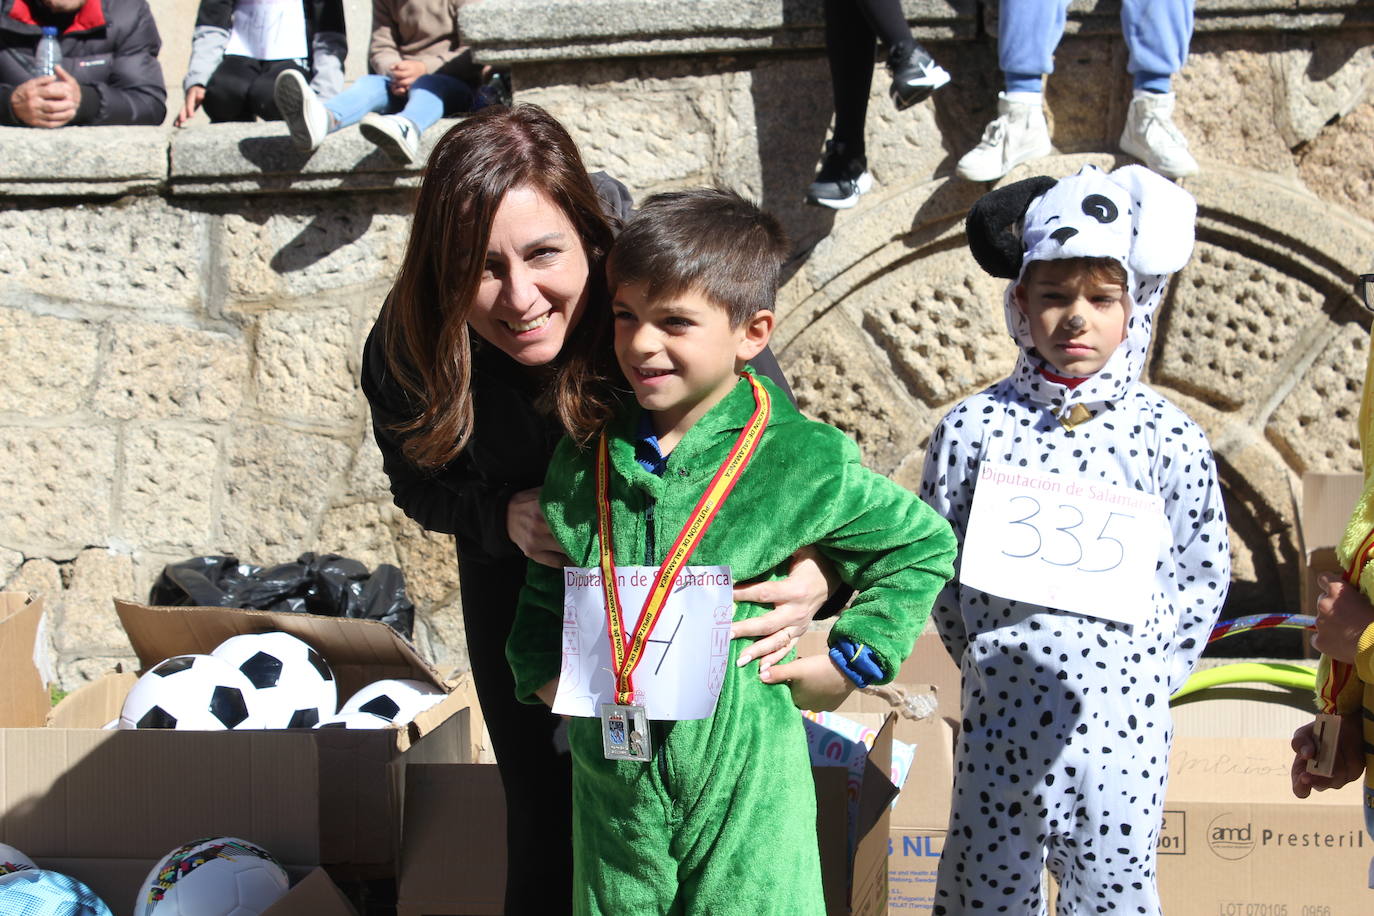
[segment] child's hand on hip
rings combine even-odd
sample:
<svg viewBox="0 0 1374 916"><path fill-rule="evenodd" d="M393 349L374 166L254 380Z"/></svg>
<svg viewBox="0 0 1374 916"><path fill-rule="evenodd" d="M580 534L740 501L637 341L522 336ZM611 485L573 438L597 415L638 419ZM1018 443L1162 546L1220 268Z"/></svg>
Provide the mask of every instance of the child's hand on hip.
<svg viewBox="0 0 1374 916"><path fill-rule="evenodd" d="M838 668L828 655L812 655L784 664L774 665L760 672L760 679L769 684L786 683L791 691L793 702L798 708L816 711L826 711L836 709L856 688L855 683Z"/></svg>

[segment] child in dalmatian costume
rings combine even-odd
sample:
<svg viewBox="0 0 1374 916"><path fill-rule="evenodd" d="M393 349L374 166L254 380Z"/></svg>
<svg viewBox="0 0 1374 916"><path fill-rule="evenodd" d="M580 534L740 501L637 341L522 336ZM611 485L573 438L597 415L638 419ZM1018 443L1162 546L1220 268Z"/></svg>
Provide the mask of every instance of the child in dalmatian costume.
<svg viewBox="0 0 1374 916"><path fill-rule="evenodd" d="M1171 724L1168 699L1190 674L1227 594L1230 568L1227 529L1212 454L1203 433L1184 413L1138 380L1167 276L1185 265L1192 250L1196 204L1187 192L1139 165L1105 173L1091 166L1066 179L1033 178L996 190L977 201L968 218L968 238L974 258L990 274L1011 280L1003 300L1007 326L1022 351L1011 376L958 404L940 423L929 442L921 495L952 523L962 552L982 460L1141 490L1162 497L1169 535L1160 537L1148 619L1133 626L997 596L951 581L932 610L946 648L962 670L962 713L950 827L940 864L934 914L1042 914L1041 867L1047 865L1059 884L1058 914L1159 914L1154 857L1167 779ZM1032 324L1018 302L1018 288L1033 261L1109 258L1124 267L1124 338L1094 373L1073 379L1061 347L1049 359L1034 346ZM1085 326L1083 317L1070 314L1051 339L1073 338ZM1101 597L1104 608L1115 600L1109 583ZM1077 260L1080 278L1090 262Z"/></svg>

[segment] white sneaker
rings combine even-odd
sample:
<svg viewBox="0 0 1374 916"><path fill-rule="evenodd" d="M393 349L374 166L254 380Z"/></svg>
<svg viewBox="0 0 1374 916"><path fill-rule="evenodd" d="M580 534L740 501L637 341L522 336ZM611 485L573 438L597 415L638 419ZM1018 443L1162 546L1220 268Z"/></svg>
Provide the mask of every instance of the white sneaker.
<svg viewBox="0 0 1374 916"><path fill-rule="evenodd" d="M420 132L414 123L402 115L370 113L361 118L359 129L364 136L390 155L398 163L408 165L414 163L418 156Z"/></svg>
<svg viewBox="0 0 1374 916"><path fill-rule="evenodd" d="M274 99L278 109L288 127L293 143L299 150L311 151L318 147L328 132L330 118L328 111L309 86L304 76L299 70L289 69L281 72L274 82Z"/></svg>
<svg viewBox="0 0 1374 916"><path fill-rule="evenodd" d="M1121 150L1145 163L1151 169L1169 178L1181 178L1199 173L1199 165L1187 148L1187 140L1173 123L1172 114L1175 104L1175 93L1153 93L1137 91L1133 96L1119 143Z"/></svg>
<svg viewBox="0 0 1374 916"><path fill-rule="evenodd" d="M1047 124L1042 104L1011 99L1001 91L998 102L998 117L988 124L978 145L959 160L955 171L960 177L970 181L982 182L999 180L1017 165L1051 154L1052 150Z"/></svg>

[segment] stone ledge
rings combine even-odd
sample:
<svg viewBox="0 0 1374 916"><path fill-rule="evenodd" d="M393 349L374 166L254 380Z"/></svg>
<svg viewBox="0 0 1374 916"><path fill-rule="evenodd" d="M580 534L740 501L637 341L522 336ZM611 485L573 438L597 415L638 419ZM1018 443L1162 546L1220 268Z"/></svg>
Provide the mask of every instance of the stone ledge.
<svg viewBox="0 0 1374 916"><path fill-rule="evenodd" d="M399 167L352 127L331 136L313 154L294 150L281 122L205 124L181 129L165 127L84 127L52 131L23 128L0 128L0 145L9 155L0 158L0 195L11 198L118 197L133 194L162 194L187 197L241 196L247 194L393 190L417 186L423 163L433 145L456 120L444 120L425 133L416 165Z"/></svg>
<svg viewBox="0 0 1374 916"><path fill-rule="evenodd" d="M481 62L499 65L521 63L669 55L813 50L823 47L822 0L771 0L762 3L727 0L486 0L462 8L459 23ZM1374 25L1374 9L1359 0L1196 0L1195 31L1290 31ZM925 41L971 40L995 30L996 3L985 0L902 0L903 10L917 37ZM1120 0L1072 0L1067 31L1070 35L1117 34L1120 28Z"/></svg>

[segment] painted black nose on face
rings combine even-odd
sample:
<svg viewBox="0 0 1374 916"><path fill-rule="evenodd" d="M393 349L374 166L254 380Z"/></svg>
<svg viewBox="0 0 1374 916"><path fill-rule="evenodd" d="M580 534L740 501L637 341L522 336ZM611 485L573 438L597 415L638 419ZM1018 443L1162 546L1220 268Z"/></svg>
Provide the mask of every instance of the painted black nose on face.
<svg viewBox="0 0 1374 916"><path fill-rule="evenodd" d="M1062 245L1079 232L1076 228L1066 226L1057 230L1050 234L1050 238Z"/></svg>
<svg viewBox="0 0 1374 916"><path fill-rule="evenodd" d="M1085 319L1080 315L1072 315L1066 320L1065 325L1069 331L1076 332L1083 330L1086 324Z"/></svg>

